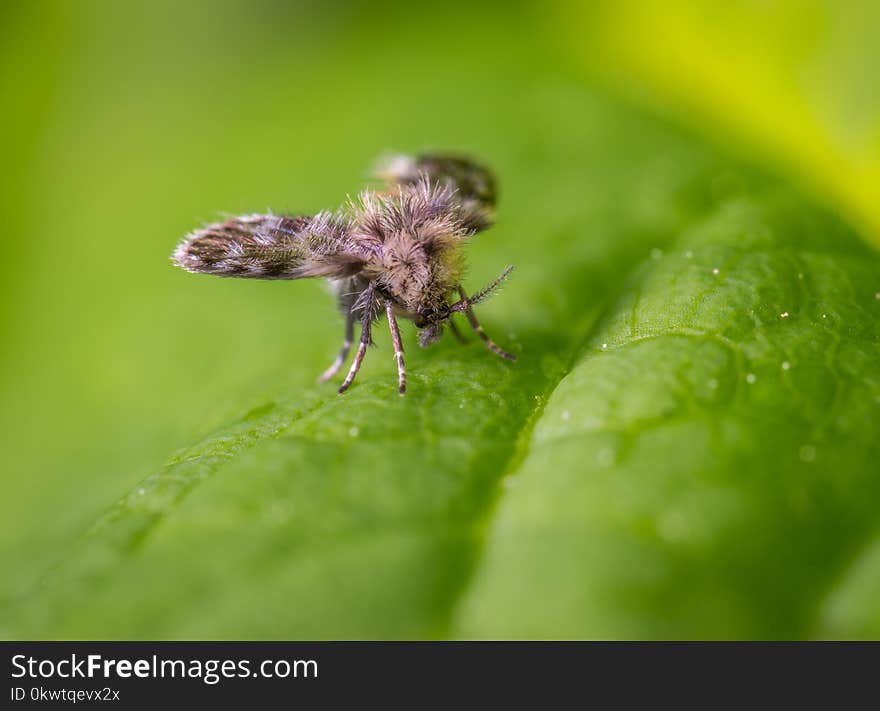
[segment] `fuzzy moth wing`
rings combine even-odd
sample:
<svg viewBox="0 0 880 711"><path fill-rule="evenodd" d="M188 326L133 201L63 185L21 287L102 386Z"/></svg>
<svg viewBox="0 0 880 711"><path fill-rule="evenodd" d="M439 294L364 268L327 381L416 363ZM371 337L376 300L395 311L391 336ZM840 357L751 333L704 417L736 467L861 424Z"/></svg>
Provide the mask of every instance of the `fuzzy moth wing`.
<svg viewBox="0 0 880 711"><path fill-rule="evenodd" d="M229 277L261 279L296 279L310 277L346 277L358 273L364 262L354 251L348 237L350 225L337 215L323 212L313 216L267 215L257 214L238 216L194 230L179 244L172 257L173 262L187 271Z"/></svg>
<svg viewBox="0 0 880 711"><path fill-rule="evenodd" d="M424 175L434 184L447 185L455 191L461 212L461 221L473 232L481 231L491 226L494 220L494 211L497 198L497 185L494 175L488 168L465 157L445 154L423 154L416 156L396 156L387 160L379 167L377 174L390 183L406 186L415 186Z"/></svg>

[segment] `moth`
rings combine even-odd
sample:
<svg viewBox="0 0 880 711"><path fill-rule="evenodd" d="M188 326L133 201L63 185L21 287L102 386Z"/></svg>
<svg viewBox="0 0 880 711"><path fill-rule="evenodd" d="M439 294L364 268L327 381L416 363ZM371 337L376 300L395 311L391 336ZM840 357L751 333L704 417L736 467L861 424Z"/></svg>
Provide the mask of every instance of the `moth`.
<svg viewBox="0 0 880 711"><path fill-rule="evenodd" d="M338 391L342 395L354 381L372 339L372 327L384 311L390 331L397 365L399 394L406 392L406 370L398 317L412 321L419 331L419 343L424 348L439 340L446 325L459 340L463 339L451 317L461 312L491 352L513 362L515 357L494 343L483 330L472 308L492 295L513 270L511 266L487 286L469 296L462 285L465 263L462 248L473 236L493 225L497 191L491 171L467 158L437 154L397 156L383 162L377 173L382 182L377 188L365 190L337 210L308 215L249 214L208 225L189 233L173 252L172 261L187 271L227 277L280 280L320 277L329 280L345 320L344 343L332 365L319 377L319 383L329 380L344 366L353 343L355 324L360 323L359 349Z"/></svg>

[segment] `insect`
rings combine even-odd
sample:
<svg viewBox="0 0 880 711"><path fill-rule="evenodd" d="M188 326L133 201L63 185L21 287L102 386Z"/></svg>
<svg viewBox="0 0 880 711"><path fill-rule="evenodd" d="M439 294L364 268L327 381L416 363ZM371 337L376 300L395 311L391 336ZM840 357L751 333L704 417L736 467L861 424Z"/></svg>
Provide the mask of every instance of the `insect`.
<svg viewBox="0 0 880 711"><path fill-rule="evenodd" d="M344 393L355 379L372 339L372 326L384 310L390 330L398 371L398 390L402 396L406 390L406 371L398 318L412 320L419 331L419 343L424 348L439 340L446 325L459 340L463 339L451 317L460 312L491 352L513 362L516 357L496 345L485 333L472 308L489 297L510 274L511 266L484 288L469 296L461 284L464 268L463 243L493 224L496 195L495 179L490 171L466 158L444 155L396 156L381 165L377 175L385 182L380 188L366 190L334 212L324 211L312 216L260 214L238 216L192 231L178 246L171 259L184 270L227 277L285 280L322 276L330 281L345 319L344 343L333 364L318 378L321 383L335 376L345 363L352 346L356 321L360 323L360 339L353 363L337 392Z"/></svg>

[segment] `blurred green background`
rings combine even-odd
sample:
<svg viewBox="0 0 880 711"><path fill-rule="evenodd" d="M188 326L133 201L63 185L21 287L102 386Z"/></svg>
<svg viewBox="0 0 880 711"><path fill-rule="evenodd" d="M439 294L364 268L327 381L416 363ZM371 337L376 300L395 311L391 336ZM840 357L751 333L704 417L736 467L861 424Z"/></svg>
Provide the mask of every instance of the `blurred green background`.
<svg viewBox="0 0 880 711"><path fill-rule="evenodd" d="M527 587L492 625L465 593L480 565L503 474L527 456L532 427L557 384L578 362L600 319L612 317L619 289L639 264L724 197L784 190L819 216L810 224L778 218L789 249L827 235L851 256L823 272L863 262L866 301L834 342L855 338L858 363L876 357L878 272L868 243L880 244L880 101L877 4L870 2L543 2L398 4L378 2L21 3L0 8L0 79L3 122L2 235L7 266L2 283L2 491L0 502L0 630L5 636L78 637L760 636L869 635L879 627L872 608L834 610L828 628L773 617L786 601L757 585L739 593L757 600L752 618L738 606L739 624L654 625L668 599L635 594L642 617L621 613L618 626L543 617L521 625L518 611L544 605L549 592ZM525 356L512 372L477 350L445 343L423 354L405 329L415 387L399 405L384 333L348 403L312 383L339 346L340 326L332 301L318 283L281 284L200 278L173 269L167 257L182 234L223 212L314 211L334 206L363 185L378 155L444 148L478 155L497 169L502 192L498 226L470 247L472 289L510 263L520 266L513 281L482 311L490 333ZM248 463L235 455L242 442L232 437L226 464L201 472L155 506L184 528L141 528L96 553L78 554L80 537L118 501L173 455L268 403L320 412L318 422L295 435L328 451L269 452ZM374 499L386 488L418 517L416 502L446 501L423 526L458 531L460 513L476 533L441 537L408 557L367 551L319 576L324 549L309 547L336 519L382 514ZM865 493L874 492L877 409L866 408L835 432L851 456L823 464ZM257 549L282 539L261 537L260 525L286 505L289 481L309 481L295 492L303 515L321 518L284 534L309 550L301 567L283 546L264 559ZM353 427L368 431L374 439L363 491L323 489L341 466L357 482L355 464L336 461ZM854 558L878 519L868 504L841 539L840 570ZM177 506L219 471L231 485L220 505L206 492L189 511ZM736 443L694 470L750 468ZM767 402L738 402L742 421L784 411L771 393ZM853 376L870 404L879 396L876 372L868 365ZM251 497L248 482L273 461L283 462L275 480ZM403 451L417 471L382 478L382 462L397 462ZM240 612L257 591L269 591L265 617ZM729 594L706 584L699 598L732 610ZM805 386L804 403L783 395L808 414L823 403ZM496 383L511 423L485 419L499 416L490 385ZM690 574L711 580L708 557L691 561ZM359 597L326 597L349 584L348 564ZM823 433L791 437L803 454ZM406 545L405 534L392 527L383 533L391 546ZM842 506L812 536L834 530ZM594 604L572 592L572 610ZM301 603L309 619L281 612ZM571 591L591 589L572 572ZM866 591L880 579L868 565ZM831 285L826 304L846 289ZM779 533L776 551L793 544ZM457 424L458 402L470 417ZM808 560L791 574L808 576Z"/></svg>

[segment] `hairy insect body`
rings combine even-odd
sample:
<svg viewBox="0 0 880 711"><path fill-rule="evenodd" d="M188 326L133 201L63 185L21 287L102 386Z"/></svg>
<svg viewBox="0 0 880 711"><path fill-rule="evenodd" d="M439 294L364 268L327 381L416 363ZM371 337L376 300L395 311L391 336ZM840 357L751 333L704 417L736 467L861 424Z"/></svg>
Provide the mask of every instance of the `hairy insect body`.
<svg viewBox="0 0 880 711"><path fill-rule="evenodd" d="M361 340L352 368L339 390L343 393L354 379L371 339L371 326L384 308L392 334L399 373L399 391L404 393L406 381L397 317L412 320L420 331L419 342L425 347L437 340L455 312L463 312L487 346L503 358L515 359L490 341L480 327L470 307L488 297L511 270L470 299L460 286L465 266L461 247L466 240L492 224L495 196L495 181L487 170L465 159L445 156L424 156L416 158L399 157L389 161L380 173L390 182L383 191L366 191L337 213L323 212L313 216L245 215L207 226L190 234L177 248L172 260L188 271L240 278L295 279L316 276L330 278L346 321L346 335L342 351L321 379L332 377L343 365L353 341L353 324L361 322Z"/></svg>

